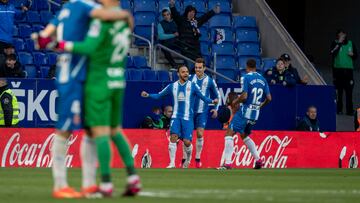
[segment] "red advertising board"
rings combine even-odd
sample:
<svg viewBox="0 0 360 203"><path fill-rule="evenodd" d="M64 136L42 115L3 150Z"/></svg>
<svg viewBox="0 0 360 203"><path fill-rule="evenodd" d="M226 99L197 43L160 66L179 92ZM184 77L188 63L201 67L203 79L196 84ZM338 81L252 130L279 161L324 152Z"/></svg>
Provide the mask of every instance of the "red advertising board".
<svg viewBox="0 0 360 203"><path fill-rule="evenodd" d="M256 144L261 157L265 162L265 168L319 168L358 167L358 153L360 153L360 132L326 132L323 134L312 132L274 131L254 131L251 136ZM50 167L52 164L51 151L54 134L54 129L39 129L10 128L6 129L0 129L0 153L1 167ZM142 167L163 168L167 166L169 162L168 147L168 134L163 130L149 130L127 129L124 131L133 147L132 153L135 158L136 167ZM214 168L220 166L222 159L222 154L224 143L224 131L218 130L207 130L204 136L204 148L202 154L202 158L203 168ZM249 151L238 135L234 139L235 148L233 156L233 166L236 168L248 168L253 167L254 161ZM67 165L70 167L80 167L81 165L79 154L79 148L83 132L76 132L68 139L68 146ZM122 167L122 162L116 150L114 150L113 163L113 167ZM176 161L179 165L182 157L182 146L181 140L178 145ZM194 167L193 162L189 167Z"/></svg>

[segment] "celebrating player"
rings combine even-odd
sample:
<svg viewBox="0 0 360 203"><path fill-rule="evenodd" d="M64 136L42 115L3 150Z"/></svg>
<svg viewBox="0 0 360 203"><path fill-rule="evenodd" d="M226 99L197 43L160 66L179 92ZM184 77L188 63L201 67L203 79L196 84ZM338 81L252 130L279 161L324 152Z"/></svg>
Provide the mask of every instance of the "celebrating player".
<svg viewBox="0 0 360 203"><path fill-rule="evenodd" d="M231 159L234 147L233 137L238 131L245 144L249 149L251 153L255 160L255 169L259 169L264 165L258 153L254 142L249 136L251 133L252 126L255 125L260 113L260 109L271 101L271 96L268 84L261 74L256 72L256 61L250 58L247 62L247 66L246 68L247 74L241 78L241 84L242 92L240 96L233 101L233 105L236 105L240 103L244 103L237 112L236 112L227 129L225 136L224 154L225 158L225 164L218 169L231 169L232 160Z"/></svg>
<svg viewBox="0 0 360 203"><path fill-rule="evenodd" d="M196 97L198 97L206 103L212 103L217 104L218 100L216 99L212 100L202 94L198 86L194 83L188 80L189 78L189 69L184 65L178 66L178 72L179 80L165 87L162 91L157 94L149 94L145 91L141 92L141 97L149 97L154 99L158 99L163 97L167 95L171 95L173 100L174 107L173 108L173 113L170 126L170 136L169 149L170 163L167 168L175 168L175 158L177 147L176 141L180 138L184 143L185 147L185 151L188 158L183 165L187 166L189 165L193 147L191 143L192 139L192 132L194 128L193 118L195 101Z"/></svg>
<svg viewBox="0 0 360 203"><path fill-rule="evenodd" d="M195 98L194 115L194 123L196 130L197 137L196 144L195 167L200 168L202 164L200 158L204 143L204 137L203 139L204 129L207 122L209 107L208 105L204 104L205 103L199 99L201 98ZM211 95L219 100L220 100L220 95L217 86L215 82L212 78L205 74L206 67L205 66L205 61L201 58L197 58L195 62L195 75L191 76L190 80L198 85L202 94L207 97ZM209 111L212 113L212 118L217 118L217 111L219 107L218 103L214 108ZM183 157L183 164L188 157ZM182 153L185 155L187 153Z"/></svg>

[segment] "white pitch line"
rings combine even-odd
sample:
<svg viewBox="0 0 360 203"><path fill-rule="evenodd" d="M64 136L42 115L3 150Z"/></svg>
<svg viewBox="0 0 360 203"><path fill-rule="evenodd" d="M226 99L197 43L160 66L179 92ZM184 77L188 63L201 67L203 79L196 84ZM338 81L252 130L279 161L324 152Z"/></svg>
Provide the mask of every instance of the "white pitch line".
<svg viewBox="0 0 360 203"><path fill-rule="evenodd" d="M242 199L240 195L259 194L265 194L269 195L270 194L274 195L289 194L296 194L319 195L351 195L360 196L360 190L354 189L347 190L343 189L312 189L314 190L308 189L305 190L301 189L278 189L274 190L274 189L269 190L253 189L219 190L220 189L208 190L201 190L149 190L141 192L140 196L154 197L165 198L193 199L200 199L209 198L209 195L214 194L214 196L211 196L211 199L217 199L221 200L226 199ZM268 202L274 201L274 197L270 196L266 196L265 201L270 201ZM297 202L297 199L293 199L294 202Z"/></svg>

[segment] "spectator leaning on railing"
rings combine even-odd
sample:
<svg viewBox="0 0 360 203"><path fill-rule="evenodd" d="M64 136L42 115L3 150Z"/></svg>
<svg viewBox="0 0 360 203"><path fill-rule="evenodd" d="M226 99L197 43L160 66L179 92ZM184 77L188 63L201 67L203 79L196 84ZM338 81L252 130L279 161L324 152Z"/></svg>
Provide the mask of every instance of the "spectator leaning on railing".
<svg viewBox="0 0 360 203"><path fill-rule="evenodd" d="M284 59L280 58L278 58L276 63L276 67L274 67L271 69L267 70L264 74L264 76L269 84L281 84L284 86L292 86L296 85L296 81L292 74L285 68L285 64Z"/></svg>
<svg viewBox="0 0 360 203"><path fill-rule="evenodd" d="M25 78L26 75L22 68L21 64L17 61L17 58L15 54L11 54L6 56L5 65L4 63L3 67L0 67L0 77L11 78Z"/></svg>

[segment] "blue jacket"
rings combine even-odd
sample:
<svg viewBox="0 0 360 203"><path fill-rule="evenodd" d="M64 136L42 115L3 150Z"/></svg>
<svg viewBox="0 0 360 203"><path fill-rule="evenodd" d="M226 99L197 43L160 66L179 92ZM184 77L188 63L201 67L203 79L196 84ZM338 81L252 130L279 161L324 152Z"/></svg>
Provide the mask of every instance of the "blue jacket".
<svg viewBox="0 0 360 203"><path fill-rule="evenodd" d="M0 3L0 42L3 42L11 44L13 43L13 29L15 16L21 15L25 12L23 12L15 8L14 4L9 2L10 3L3 4L5 3Z"/></svg>

